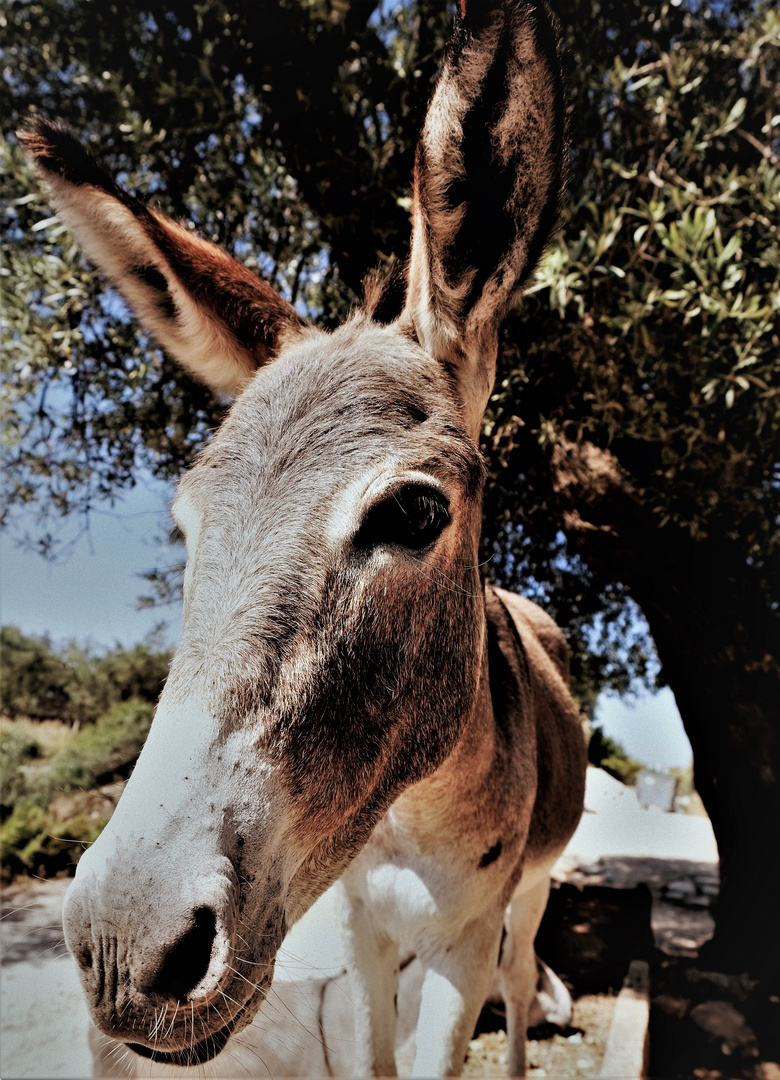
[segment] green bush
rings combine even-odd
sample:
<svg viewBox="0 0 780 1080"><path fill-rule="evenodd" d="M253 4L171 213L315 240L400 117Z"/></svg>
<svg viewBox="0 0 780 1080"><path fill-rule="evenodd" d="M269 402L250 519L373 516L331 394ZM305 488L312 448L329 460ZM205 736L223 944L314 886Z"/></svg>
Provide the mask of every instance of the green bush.
<svg viewBox="0 0 780 1080"><path fill-rule="evenodd" d="M161 651L145 641L127 649L117 646L96 661L94 665L96 675L101 681L111 702L135 699L156 704L167 676L172 653L166 650Z"/></svg>
<svg viewBox="0 0 780 1080"><path fill-rule="evenodd" d="M593 765L602 769L626 785L633 785L639 772L645 767L642 763L628 755L620 744L604 734L603 730L597 724L593 728L588 750L588 761Z"/></svg>
<svg viewBox="0 0 780 1080"><path fill-rule="evenodd" d="M54 822L41 806L30 800L25 800L17 804L11 815L0 828L0 857L3 878L6 882L21 874L34 874L45 877L72 870L86 846L94 842L103 826L82 814L66 822Z"/></svg>
<svg viewBox="0 0 780 1080"><path fill-rule="evenodd" d="M0 732L0 802L5 806L10 805L22 796L24 791L24 776L19 767L33 759L37 758L40 752L40 745L29 733L15 728L11 728Z"/></svg>
<svg viewBox="0 0 780 1080"><path fill-rule="evenodd" d="M0 735L0 750L2 754L2 802L0 809L4 818L18 803L27 809L17 808L22 816L14 821L27 820L32 805L44 810L57 793L90 788L128 774L146 739L154 712L153 706L147 702L131 701L116 705L94 724L77 733L50 760L33 768L25 767L31 758L36 757L39 749L37 742L21 730L9 729Z"/></svg>
<svg viewBox="0 0 780 1080"><path fill-rule="evenodd" d="M600 768L626 785L633 786L638 775L645 767L642 763L632 758L621 750L621 753L609 755L601 761Z"/></svg>
<svg viewBox="0 0 780 1080"><path fill-rule="evenodd" d="M37 744L21 732L12 729L3 733L4 790L13 795L13 809L0 827L0 856L3 880L8 881L19 875L32 874L45 877L72 871L83 849L97 838L104 824L81 813L65 822L53 820L46 809L53 797L62 792L92 788L117 776L127 775L142 747L150 727L154 710L148 702L132 701L115 705L93 725L77 733L50 761L33 770L22 767L33 753Z"/></svg>
<svg viewBox="0 0 780 1080"><path fill-rule="evenodd" d="M94 722L115 704L136 699L152 704L158 699L167 674L171 653L159 645L154 637L129 649L117 646L103 655L96 655L72 642L62 650L55 649L48 638L24 635L17 627L7 626L0 629L0 647L2 651L2 665L0 669L0 697L4 712L12 718L23 716L38 720L55 718L71 725Z"/></svg>
<svg viewBox="0 0 780 1080"><path fill-rule="evenodd" d="M0 647L2 651L2 667L0 671L0 706L9 717L28 716L34 719L61 718L68 702L67 684L69 679L68 665L52 649L49 638L28 636L12 625L0 628Z"/></svg>
<svg viewBox="0 0 780 1080"><path fill-rule="evenodd" d="M31 841L45 832L48 826L49 820L45 809L33 801L26 799L18 803L9 817L0 828L0 859L5 863L10 858L23 852Z"/></svg>
<svg viewBox="0 0 780 1080"><path fill-rule="evenodd" d="M40 743L29 732L16 727L0 731L0 776L4 776L15 769L23 761L36 758L40 752Z"/></svg>
<svg viewBox="0 0 780 1080"><path fill-rule="evenodd" d="M53 758L48 768L47 784L51 795L57 792L94 787L111 779L116 775L126 775L142 747L150 729L154 709L151 704L139 701L130 701L115 705L92 726L84 728Z"/></svg>
<svg viewBox="0 0 780 1080"><path fill-rule="evenodd" d="M116 778L128 775L148 735L154 711L153 704L135 700L116 704L95 722L70 737L68 742L49 760L31 767L29 763L41 750L37 741L27 732L23 721L0 733L0 751L2 755L2 808L3 822L0 826L0 856L3 880L8 881L19 875L51 876L72 871L84 847L95 841L104 824L82 813L64 822L52 819L47 809L53 798L60 793L92 788Z"/></svg>

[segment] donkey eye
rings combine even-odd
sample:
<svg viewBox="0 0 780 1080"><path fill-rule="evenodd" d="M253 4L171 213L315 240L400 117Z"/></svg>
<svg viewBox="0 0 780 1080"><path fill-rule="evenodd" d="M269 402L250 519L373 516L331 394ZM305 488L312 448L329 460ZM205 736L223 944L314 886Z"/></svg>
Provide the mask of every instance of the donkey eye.
<svg viewBox="0 0 780 1080"><path fill-rule="evenodd" d="M353 541L356 549L365 550L382 545L395 544L414 550L421 550L433 542L449 522L450 518L447 500L438 490L421 485L408 485L380 502L368 511Z"/></svg>

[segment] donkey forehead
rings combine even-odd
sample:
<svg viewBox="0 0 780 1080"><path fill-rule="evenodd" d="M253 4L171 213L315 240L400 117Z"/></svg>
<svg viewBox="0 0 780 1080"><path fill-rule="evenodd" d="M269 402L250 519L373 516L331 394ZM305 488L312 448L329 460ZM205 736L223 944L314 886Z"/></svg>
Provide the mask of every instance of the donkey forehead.
<svg viewBox="0 0 780 1080"><path fill-rule="evenodd" d="M284 348L278 358L259 371L233 407L221 429L180 484L178 499L203 514L211 504L225 501L256 507L275 492L283 496L293 492L300 508L331 490L341 490L362 476L367 481L381 469L426 471L471 498L479 492L483 474L482 458L466 431L450 385L439 364L394 327L380 327L359 316L331 335L315 331Z"/></svg>

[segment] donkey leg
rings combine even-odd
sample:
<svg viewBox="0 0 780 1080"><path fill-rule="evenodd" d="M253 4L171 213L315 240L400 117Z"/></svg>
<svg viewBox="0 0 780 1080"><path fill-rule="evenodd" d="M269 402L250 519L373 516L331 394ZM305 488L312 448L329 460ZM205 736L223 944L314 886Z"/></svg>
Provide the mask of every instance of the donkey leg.
<svg viewBox="0 0 780 1080"><path fill-rule="evenodd" d="M499 977L506 1008L508 1045L508 1077L525 1077L525 1047L530 1008L536 992L537 970L534 940L546 906L550 887L549 876L545 874L541 879L537 878L525 888L522 881L513 898L506 917L507 931L499 967Z"/></svg>
<svg viewBox="0 0 780 1080"><path fill-rule="evenodd" d="M448 1077L460 1075L465 1061L468 1045L494 975L502 927L502 912L493 912L490 917L468 925L457 941L441 948L423 959L424 974L416 1036L416 1053L411 1077Z"/></svg>
<svg viewBox="0 0 780 1080"><path fill-rule="evenodd" d="M363 902L350 894L341 881L336 886L339 898L340 932L354 1013L354 1048L352 1076L361 1080L367 1077L390 1077L396 1075L394 1048L396 1031L399 965L397 944L385 935L378 935Z"/></svg>

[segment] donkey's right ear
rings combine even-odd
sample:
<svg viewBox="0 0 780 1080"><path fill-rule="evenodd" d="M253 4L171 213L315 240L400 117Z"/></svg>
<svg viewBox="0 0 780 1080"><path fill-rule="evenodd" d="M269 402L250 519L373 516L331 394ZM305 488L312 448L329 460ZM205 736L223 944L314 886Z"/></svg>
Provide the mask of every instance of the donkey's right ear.
<svg viewBox="0 0 780 1080"><path fill-rule="evenodd" d="M454 29L417 149L412 244L406 307L402 317L425 349L441 363L452 378L468 429L476 439L493 382L499 326L529 280L556 222L562 193L565 140L563 91L554 21L545 0L459 0Z"/></svg>
<svg viewBox="0 0 780 1080"><path fill-rule="evenodd" d="M153 211L116 185L65 126L36 117L19 134L20 141L36 164L59 218L71 229L85 253L119 289L143 325L179 363L218 394L236 397L259 367L274 357L287 337L309 332L295 309L265 283L215 245L198 238Z"/></svg>

